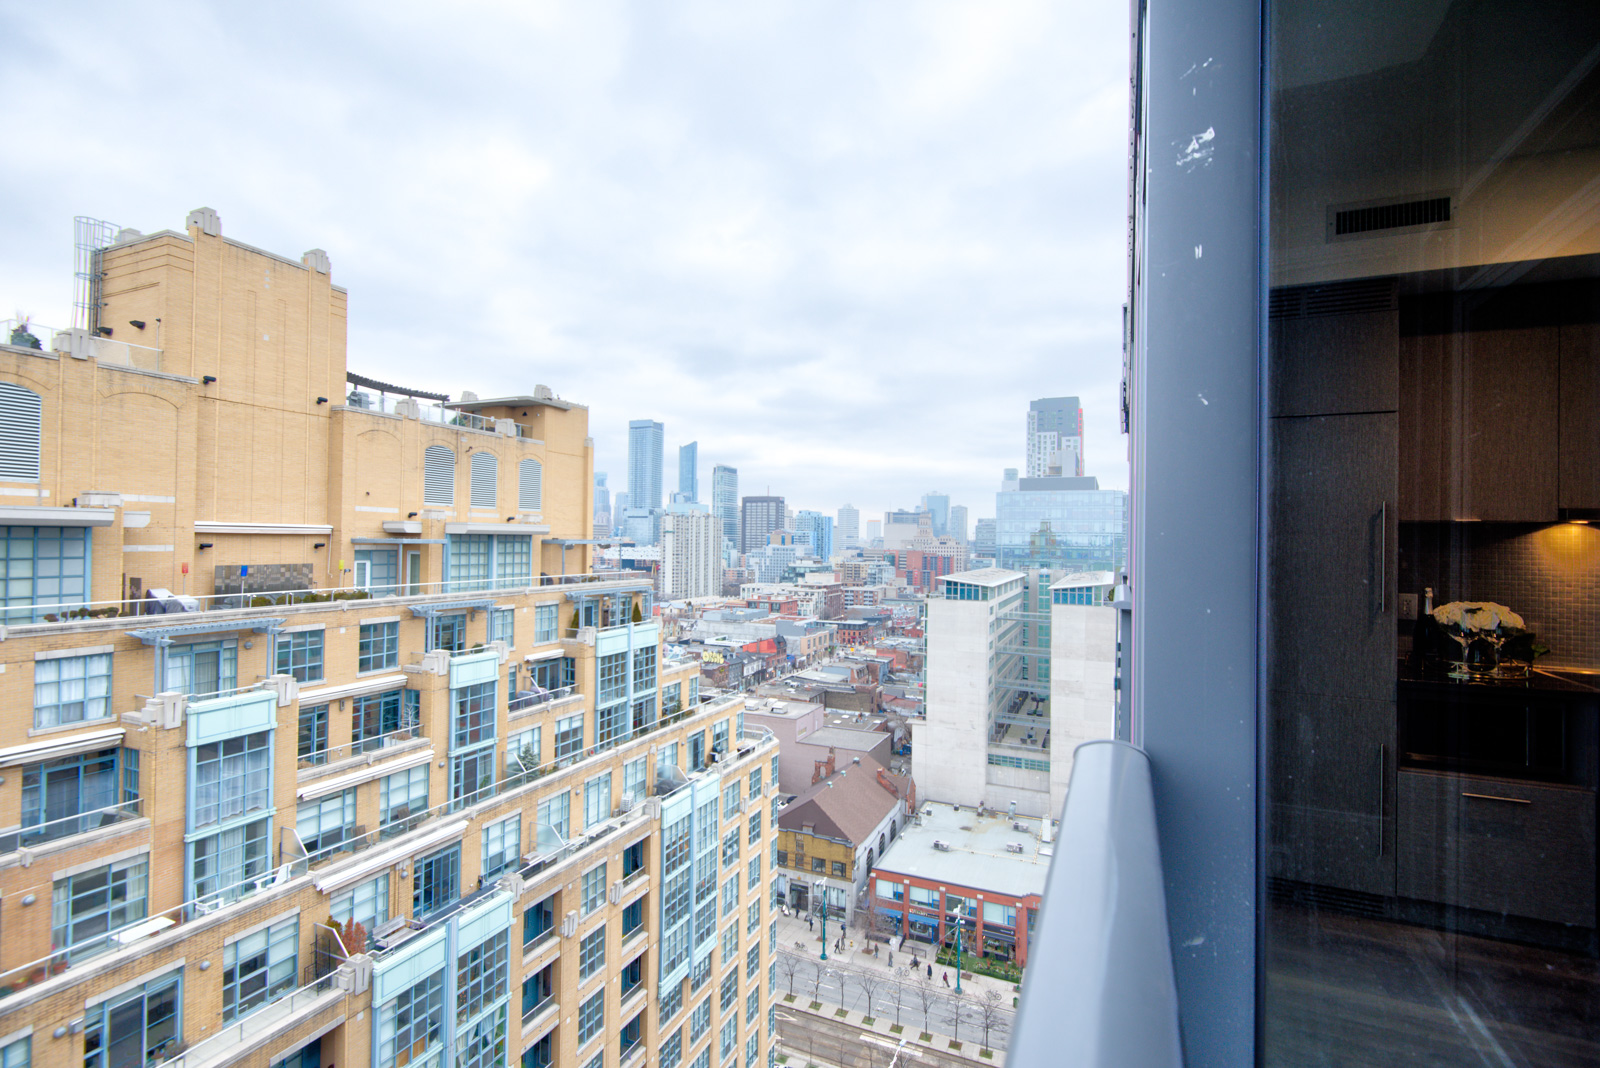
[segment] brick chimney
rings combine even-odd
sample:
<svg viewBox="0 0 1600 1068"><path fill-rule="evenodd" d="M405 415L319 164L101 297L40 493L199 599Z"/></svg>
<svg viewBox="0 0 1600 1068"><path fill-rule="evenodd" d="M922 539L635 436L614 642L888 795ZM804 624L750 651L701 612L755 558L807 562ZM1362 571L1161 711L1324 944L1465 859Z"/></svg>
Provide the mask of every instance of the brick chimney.
<svg viewBox="0 0 1600 1068"><path fill-rule="evenodd" d="M877 771L877 778L880 785L887 791L897 798L901 797L899 787L881 766Z"/></svg>
<svg viewBox="0 0 1600 1068"><path fill-rule="evenodd" d="M836 753L834 748L830 746L826 760L815 760L812 782L814 784L834 774L836 766Z"/></svg>

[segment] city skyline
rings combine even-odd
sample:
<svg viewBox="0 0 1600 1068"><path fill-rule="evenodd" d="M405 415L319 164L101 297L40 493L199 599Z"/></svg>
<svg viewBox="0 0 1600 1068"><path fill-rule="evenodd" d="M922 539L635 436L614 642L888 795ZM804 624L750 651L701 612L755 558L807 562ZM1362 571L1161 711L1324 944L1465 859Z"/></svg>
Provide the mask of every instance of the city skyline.
<svg viewBox="0 0 1600 1068"><path fill-rule="evenodd" d="M1071 393L1084 399L1089 472L1107 486L1126 486L1126 444L1117 424L1124 278L1103 266L1123 261L1126 12L1044 5L772 8L731 18L595 7L509 10L493 37L441 10L408 13L405 34L335 2L316 14L334 36L309 40L286 9L161 10L90 3L69 8L12 6L4 17L17 47L0 74L0 90L30 106L13 110L10 133L38 162L66 158L83 128L140 129L139 141L98 155L96 168L19 167L0 177L0 193L14 209L0 261L0 298L45 326L70 326L73 215L154 232L204 204L221 214L224 234L261 249L327 249L336 279L360 300L348 332L350 369L412 388L485 397L522 392L531 380L589 406L598 467L624 489L627 422L644 416L665 423L671 447L698 439L703 462L738 467L747 492L769 487L800 506L831 512L848 500L868 516L911 504L932 485L980 511L1000 468L1020 465L1018 420L1032 398ZM163 150L206 128L219 150L205 157ZM909 366L918 369L919 403L890 405ZM119 41L114 53L90 56L81 45L92 38ZM456 353L495 354L470 376Z"/></svg>

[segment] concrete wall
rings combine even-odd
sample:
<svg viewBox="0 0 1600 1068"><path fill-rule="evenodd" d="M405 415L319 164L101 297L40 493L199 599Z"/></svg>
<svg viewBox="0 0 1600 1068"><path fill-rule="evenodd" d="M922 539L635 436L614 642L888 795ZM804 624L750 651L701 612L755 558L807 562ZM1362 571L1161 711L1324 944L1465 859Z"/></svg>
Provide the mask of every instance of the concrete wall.
<svg viewBox="0 0 1600 1068"><path fill-rule="evenodd" d="M1085 741L1114 737L1114 686L1116 643L1116 609L1104 606L1051 605L1051 815L1058 818L1065 799L1071 771L1073 750Z"/></svg>
<svg viewBox="0 0 1600 1068"><path fill-rule="evenodd" d="M913 775L922 798L966 806L983 803L986 783L986 735L992 674L989 624L998 614L996 601L960 601L933 599L927 604L927 720L918 725L913 753Z"/></svg>

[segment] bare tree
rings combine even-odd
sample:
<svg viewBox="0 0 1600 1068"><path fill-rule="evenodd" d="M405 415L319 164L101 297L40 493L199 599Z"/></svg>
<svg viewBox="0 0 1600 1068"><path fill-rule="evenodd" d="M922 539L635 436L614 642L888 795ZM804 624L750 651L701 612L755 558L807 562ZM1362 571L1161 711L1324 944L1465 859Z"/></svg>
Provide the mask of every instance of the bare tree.
<svg viewBox="0 0 1600 1068"><path fill-rule="evenodd" d="M784 952L779 954L779 964L780 970L787 980L788 992L791 997L795 994L794 986L796 977L803 962L803 958Z"/></svg>
<svg viewBox="0 0 1600 1068"><path fill-rule="evenodd" d="M938 994L930 979L919 972L914 979L911 989L924 1014L924 1032L931 1032L931 1011L938 998Z"/></svg>
<svg viewBox="0 0 1600 1068"><path fill-rule="evenodd" d="M965 992L959 992L951 991L946 997L946 1012L943 1019L952 1026L952 1039L959 1041L959 1026L962 1021L962 1011L971 1000Z"/></svg>
<svg viewBox="0 0 1600 1068"><path fill-rule="evenodd" d="M824 969L819 961L808 961L811 971L810 979L813 989L812 1002L820 1002L820 986L824 976Z"/></svg>
<svg viewBox="0 0 1600 1068"><path fill-rule="evenodd" d="M901 1010L905 992L904 985L909 974L908 969L903 966L894 970L894 980L888 983L885 995L887 999L891 1001L894 1009L896 1027L901 1027Z"/></svg>
<svg viewBox="0 0 1600 1068"><path fill-rule="evenodd" d="M872 972L866 971L857 974L856 981L866 998L866 1017L874 1017L873 1006L875 998L879 996L885 983L883 977Z"/></svg>
<svg viewBox="0 0 1600 1068"><path fill-rule="evenodd" d="M998 990L990 988L979 998L974 999L977 1011L978 1021L983 1033L983 1048L990 1048L990 1040L991 1032L1003 1034L1008 1026L1004 1004L1005 995Z"/></svg>
<svg viewBox="0 0 1600 1068"><path fill-rule="evenodd" d="M847 968L842 967L832 973L837 978L839 986L839 1003L842 1008L846 1005L846 984L848 979L854 976Z"/></svg>

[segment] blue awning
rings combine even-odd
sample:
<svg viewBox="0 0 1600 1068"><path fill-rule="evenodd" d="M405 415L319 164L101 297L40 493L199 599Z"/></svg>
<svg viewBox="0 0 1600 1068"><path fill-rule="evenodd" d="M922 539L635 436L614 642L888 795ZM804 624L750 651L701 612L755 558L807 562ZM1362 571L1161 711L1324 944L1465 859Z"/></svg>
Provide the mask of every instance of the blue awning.
<svg viewBox="0 0 1600 1068"><path fill-rule="evenodd" d="M147 627L126 632L129 636L137 637L144 645L161 646L170 644L174 638L198 634L232 632L249 629L259 632L272 632L286 623L286 618L256 618L245 620L223 620L172 626Z"/></svg>

